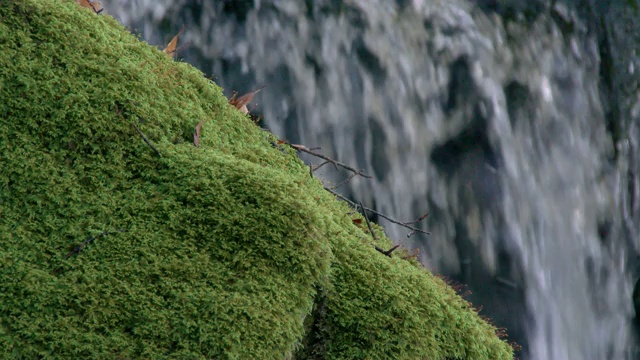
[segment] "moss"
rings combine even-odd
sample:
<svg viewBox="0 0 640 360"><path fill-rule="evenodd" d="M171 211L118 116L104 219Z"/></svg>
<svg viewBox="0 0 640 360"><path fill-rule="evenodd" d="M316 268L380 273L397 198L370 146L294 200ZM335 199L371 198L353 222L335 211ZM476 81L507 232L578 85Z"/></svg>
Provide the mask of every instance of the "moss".
<svg viewBox="0 0 640 360"><path fill-rule="evenodd" d="M188 64L177 62L135 38L109 16L98 16L68 0L6 0L0 8L0 318L0 358L167 358L280 359L285 358L512 359L512 349L495 335L496 329L481 320L472 308L441 280L415 264L375 252L367 232L351 223L347 206L328 194L291 150L278 148L272 136L256 127L248 118L228 106L221 89ZM205 119L199 149L192 145L193 127ZM136 126L161 154L145 143Z"/></svg>

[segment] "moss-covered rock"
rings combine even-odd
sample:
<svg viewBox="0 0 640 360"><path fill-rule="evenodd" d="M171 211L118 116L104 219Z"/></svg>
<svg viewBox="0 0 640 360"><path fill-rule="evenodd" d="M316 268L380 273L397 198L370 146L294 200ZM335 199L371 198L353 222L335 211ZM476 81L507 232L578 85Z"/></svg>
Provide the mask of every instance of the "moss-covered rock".
<svg viewBox="0 0 640 360"><path fill-rule="evenodd" d="M416 264L377 253L367 232L353 224L346 206L327 193L291 149L280 148L274 138L229 105L221 90L190 65L179 63L134 37L110 17L96 15L68 0L4 0L0 9L0 358L193 358L263 359L304 358L430 359L511 359L513 350L444 282ZM205 119L199 148L193 146L193 128Z"/></svg>

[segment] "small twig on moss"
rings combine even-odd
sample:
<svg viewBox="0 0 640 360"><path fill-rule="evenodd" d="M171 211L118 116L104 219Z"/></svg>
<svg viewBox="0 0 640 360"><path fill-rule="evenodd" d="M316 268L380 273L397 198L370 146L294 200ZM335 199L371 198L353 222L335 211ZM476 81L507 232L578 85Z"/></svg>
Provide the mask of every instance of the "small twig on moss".
<svg viewBox="0 0 640 360"><path fill-rule="evenodd" d="M98 14L99 14L103 12L104 10L104 8L100 7L101 8L97 8L92 2L91 7L97 15Z"/></svg>
<svg viewBox="0 0 640 360"><path fill-rule="evenodd" d="M381 217L393 223L404 227L413 230L406 236L408 237L417 232L427 235L431 235L431 233L414 227L409 224L414 222L409 223L401 222L393 219L388 216L369 208L364 207L362 208L366 210L376 214ZM355 207L357 204L329 188L324 187L327 191L350 204Z"/></svg>
<svg viewBox="0 0 640 360"><path fill-rule="evenodd" d="M374 239L375 240L377 241L378 240L377 236L374 231L366 213L365 207L363 206L361 202L358 204L361 209L362 209L362 212L369 230L371 233Z"/></svg>
<svg viewBox="0 0 640 360"><path fill-rule="evenodd" d="M157 148L153 145L143 133L136 125L132 123L133 127L136 129L139 134L148 145L156 152L159 157L162 157L160 153Z"/></svg>
<svg viewBox="0 0 640 360"><path fill-rule="evenodd" d="M369 230L376 241L378 240L377 236L374 231L366 213L366 208L361 204L363 203L358 203L359 207L363 210L363 215L364 217ZM389 257L391 257L391 253L397 249L400 245L398 244L387 250L386 251L381 248L377 246L374 246L376 250L385 255Z"/></svg>
<svg viewBox="0 0 640 360"><path fill-rule="evenodd" d="M389 257L391 257L391 253L397 249L401 245L396 245L394 246L388 250L386 250L386 251L381 248L377 246L375 246L375 249L379 252Z"/></svg>
<svg viewBox="0 0 640 360"><path fill-rule="evenodd" d="M394 246L388 250L384 252L384 254L390 257L392 252L399 248L400 246L400 244L398 244Z"/></svg>
<svg viewBox="0 0 640 360"><path fill-rule="evenodd" d="M93 236L89 238L79 245L77 246L70 252L65 256L65 259L69 259L71 256L79 254L83 249L85 246L94 241L98 238L111 234L118 232L123 233L121 232L126 232L127 230L120 229L114 232L104 231L101 233L95 236Z"/></svg>
<svg viewBox="0 0 640 360"><path fill-rule="evenodd" d="M361 170L357 170L345 164L318 153L310 149L305 146L296 144L287 144L295 149L309 154L322 159L333 164L336 168L341 167L350 171L357 175L367 178L372 178ZM314 169L317 170L321 166L322 166L326 163L324 163Z"/></svg>

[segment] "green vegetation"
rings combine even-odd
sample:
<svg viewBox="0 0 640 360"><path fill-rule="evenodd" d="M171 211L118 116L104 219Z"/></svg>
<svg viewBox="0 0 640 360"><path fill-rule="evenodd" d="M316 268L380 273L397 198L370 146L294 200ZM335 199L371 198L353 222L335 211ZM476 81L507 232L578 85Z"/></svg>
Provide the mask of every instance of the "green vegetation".
<svg viewBox="0 0 640 360"><path fill-rule="evenodd" d="M273 138L228 104L221 89L188 64L177 62L131 35L111 17L95 14L69 0L4 0L0 9L0 358L203 359L361 358L372 359L512 359L512 349L450 287L417 264L376 252L370 234L353 224L348 207L326 192L291 149L278 148ZM193 130L204 119L199 149L193 146ZM161 157L143 139L136 126L159 152ZM378 245L386 248L391 242L384 237ZM73 249L86 241L80 252Z"/></svg>

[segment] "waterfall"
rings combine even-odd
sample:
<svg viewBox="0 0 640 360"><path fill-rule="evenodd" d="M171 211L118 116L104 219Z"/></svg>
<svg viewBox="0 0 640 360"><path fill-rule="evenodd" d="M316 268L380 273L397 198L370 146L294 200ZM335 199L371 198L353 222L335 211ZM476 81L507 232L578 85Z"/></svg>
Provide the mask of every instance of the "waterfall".
<svg viewBox="0 0 640 360"><path fill-rule="evenodd" d="M583 18L563 2L543 6L537 15L510 6L500 14L485 1L390 1L378 0L330 1L260 0L250 1L122 0L105 4L109 13L160 48L185 24L182 40L191 44L177 55L215 78L230 97L232 90L246 92L266 83L267 87L256 97L257 109L273 133L292 142L321 147L324 154L367 171L374 179L355 178L341 189L345 194L399 220L410 221L427 211L431 214L422 226L433 235L406 237L406 231L380 219L391 238L407 247L421 249L421 261L431 270L468 285L473 292L469 299L524 347L519 358L552 360L631 359L635 350L632 297L640 239L638 228L639 108L617 85L634 76L634 63L608 58L615 52L602 46L626 48L606 31L596 35ZM337 184L347 176L328 169L319 175Z"/></svg>

